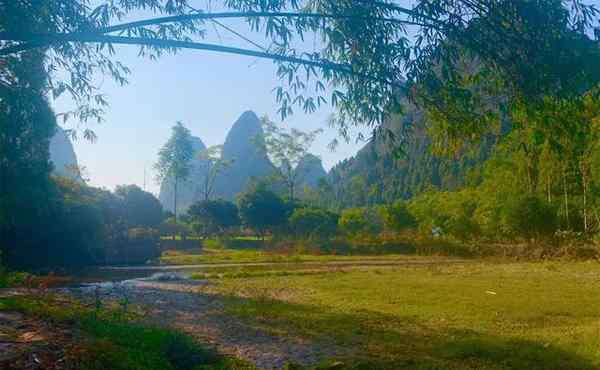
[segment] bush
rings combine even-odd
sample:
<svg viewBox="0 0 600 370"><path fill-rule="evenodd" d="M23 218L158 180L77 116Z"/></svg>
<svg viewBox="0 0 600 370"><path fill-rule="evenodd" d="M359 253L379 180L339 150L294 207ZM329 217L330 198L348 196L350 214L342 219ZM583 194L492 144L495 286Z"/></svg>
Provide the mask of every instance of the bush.
<svg viewBox="0 0 600 370"><path fill-rule="evenodd" d="M556 209L550 204L535 196L525 196L507 204L505 215L505 223L510 233L514 236L520 236L531 239L541 239L550 237L555 234L558 226L558 219Z"/></svg>
<svg viewBox="0 0 600 370"><path fill-rule="evenodd" d="M132 228L127 231L127 236L106 252L106 262L120 264L118 263L133 264L145 263L150 260L160 257L160 240L158 231L154 229L142 228Z"/></svg>
<svg viewBox="0 0 600 370"><path fill-rule="evenodd" d="M391 230L397 232L401 232L406 230L415 228L417 224L416 218L410 212L405 202L401 201L397 201L391 205L386 206L382 208L382 215L384 223L386 229Z"/></svg>
<svg viewBox="0 0 600 370"><path fill-rule="evenodd" d="M208 200L194 203L189 208L188 213L195 231L205 236L222 235L232 228L240 225L240 220L237 206L231 202L223 200Z"/></svg>
<svg viewBox="0 0 600 370"><path fill-rule="evenodd" d="M365 236L374 236L380 233L383 229L383 222L379 211L374 208L362 207L364 208L353 208L344 210L339 219L338 225L341 232L352 238L357 238Z"/></svg>
<svg viewBox="0 0 600 370"><path fill-rule="evenodd" d="M335 214L326 210L315 208L298 208L293 212L288 221L291 229L296 237L308 239L325 239L334 237L337 231L338 215Z"/></svg>

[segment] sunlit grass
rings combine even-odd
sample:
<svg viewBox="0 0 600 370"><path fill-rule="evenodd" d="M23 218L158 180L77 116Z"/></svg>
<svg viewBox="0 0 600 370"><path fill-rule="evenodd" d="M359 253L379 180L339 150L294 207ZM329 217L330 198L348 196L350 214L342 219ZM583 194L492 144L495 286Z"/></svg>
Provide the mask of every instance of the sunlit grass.
<svg viewBox="0 0 600 370"><path fill-rule="evenodd" d="M386 260L390 261L399 260L419 259L422 257L396 254L384 255L372 255L364 256L358 255L350 256L328 255L296 254L283 254L257 250L243 250L215 249L207 248L202 253L194 254L165 253L160 259L161 264L178 265L188 265L218 263L297 263L310 262L363 261L382 261Z"/></svg>
<svg viewBox="0 0 600 370"><path fill-rule="evenodd" d="M279 274L220 280L211 288L214 292L228 297L227 311L271 332L280 335L299 336L325 342L332 341L344 350L339 356L347 363L368 363L365 368L410 369L590 369L600 368L600 266L597 262L579 263L556 262L548 263L482 263L439 266L406 267L337 274Z"/></svg>

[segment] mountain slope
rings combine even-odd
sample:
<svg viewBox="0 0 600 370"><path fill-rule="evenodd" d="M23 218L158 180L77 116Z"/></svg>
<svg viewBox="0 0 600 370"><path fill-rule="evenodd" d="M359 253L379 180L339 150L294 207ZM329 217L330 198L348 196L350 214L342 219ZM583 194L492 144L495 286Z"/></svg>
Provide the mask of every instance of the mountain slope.
<svg viewBox="0 0 600 370"><path fill-rule="evenodd" d="M232 161L231 165L218 176L215 182L215 197L226 199L233 200L238 193L242 192L253 178L260 178L272 175L273 167L261 142L263 133L262 127L259 119L255 113L251 111L245 111L233 125L229 132L223 145L222 156L226 161Z"/></svg>
<svg viewBox="0 0 600 370"><path fill-rule="evenodd" d="M447 190L455 189L465 185L469 172L480 167L491 155L496 137L486 138L473 152L452 158L437 156L431 152L431 140L427 133L427 122L423 112L413 107L408 107L402 117L395 117L386 122L386 127L397 135L409 131L408 139L402 148L404 155L394 154L394 144L380 140L370 141L352 158L342 161L329 172L327 180L330 186L330 194L326 195L335 207L363 206L368 204L390 202L399 199L407 199L431 187Z"/></svg>
<svg viewBox="0 0 600 370"><path fill-rule="evenodd" d="M53 174L56 175L66 177L77 180L79 179L78 170L78 161L71 141L64 130L60 127L56 125L56 131L50 142L49 150L50 154L50 160L53 165Z"/></svg>
<svg viewBox="0 0 600 370"><path fill-rule="evenodd" d="M307 186L314 188L318 187L319 180L327 177L327 173L323 167L322 162L320 158L312 154L306 154L300 161L297 166L297 170L301 177L300 180L301 184L300 188Z"/></svg>

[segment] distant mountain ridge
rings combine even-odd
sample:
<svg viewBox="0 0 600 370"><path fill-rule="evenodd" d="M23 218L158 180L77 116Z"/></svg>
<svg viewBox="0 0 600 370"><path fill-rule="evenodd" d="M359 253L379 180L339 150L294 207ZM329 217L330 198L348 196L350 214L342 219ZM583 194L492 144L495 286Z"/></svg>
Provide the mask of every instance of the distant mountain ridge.
<svg viewBox="0 0 600 370"><path fill-rule="evenodd" d="M258 180L266 178L273 174L274 166L268 157L266 150L261 142L264 134L259 117L252 111L245 111L234 123L228 133L223 145L221 157L232 163L215 178L214 192L211 198L218 199L235 200L236 196L245 190L252 180ZM203 165L201 160L195 158L192 163L192 173L189 179L181 185L178 197L178 212L185 212L190 205L201 199L198 185L206 176L207 166ZM309 155L301 161L302 168L306 167L306 172L302 180L301 188L307 185L315 187L319 179L327 175L319 158L313 155ZM173 211L173 188L172 181L168 180L161 183L159 199L166 210ZM200 139L194 136L196 154L206 148Z"/></svg>

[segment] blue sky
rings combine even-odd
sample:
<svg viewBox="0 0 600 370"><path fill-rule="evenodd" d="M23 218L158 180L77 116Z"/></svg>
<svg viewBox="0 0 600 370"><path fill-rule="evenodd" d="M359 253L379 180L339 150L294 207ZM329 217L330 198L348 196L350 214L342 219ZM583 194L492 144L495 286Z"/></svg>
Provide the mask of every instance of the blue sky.
<svg viewBox="0 0 600 370"><path fill-rule="evenodd" d="M74 144L80 165L85 166L92 185L113 189L117 184L144 184L144 167L147 171L146 189L156 193L159 187L153 179L152 165L156 160L157 152L170 135L170 127L178 120L183 121L195 136L200 137L207 146L223 143L226 135L233 122L246 110L253 110L260 116L266 114L277 121L275 97L271 90L278 85L273 62L268 60L207 52L185 50L174 56L166 56L156 61L139 58L135 47L117 47L118 59L132 69L128 85L121 87L107 79L99 82L110 103L103 125L91 125L100 139L93 144L80 139ZM364 143L343 143L332 153L326 145L337 136L335 129L327 127L326 120L332 112L330 107L325 107L310 116L299 112L282 124L306 130L324 128L324 133L318 137L311 151L321 157L327 170L342 159L354 154ZM201 41L251 48L246 42L222 29L216 34L210 25L207 38ZM257 34L247 33L245 24L240 21L226 21L227 25L260 43L264 43ZM57 114L73 108L68 99L62 98L53 103ZM313 39L302 44L308 49L319 45ZM196 0L197 7L203 8L207 0ZM403 0L399 4L409 6L415 1ZM599 0L589 0L588 4L599 5Z"/></svg>
<svg viewBox="0 0 600 370"><path fill-rule="evenodd" d="M137 184L143 187L145 166L147 171L146 189L156 193L159 187L153 179L152 167L159 149L169 136L171 126L179 119L208 146L222 143L230 127L245 110L253 110L260 116L266 114L277 121L275 97L272 89L278 85L274 64L268 60L240 56L197 51L182 51L174 56L166 56L156 61L139 58L135 47L117 47L118 58L132 70L128 85L119 87L107 78L99 82L110 103L105 116L105 122L100 125L88 124L98 134L98 142L92 143L79 139L74 144L80 165L86 167L91 185L112 189L118 184ZM335 129L327 128L327 119L332 111L330 107L323 107L315 113L308 115L298 112L284 122L286 126L309 130L323 128L324 132L315 142L311 151L321 157L327 170L339 161L354 154L364 144L360 143L342 143L333 153L326 146L336 135ZM219 31L220 37L211 36L204 42L216 42L230 45L248 47L244 42L223 31ZM69 99L61 98L53 103L56 113L68 111L71 107ZM244 25L228 22L240 31Z"/></svg>

